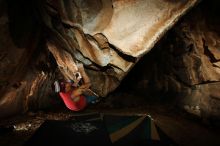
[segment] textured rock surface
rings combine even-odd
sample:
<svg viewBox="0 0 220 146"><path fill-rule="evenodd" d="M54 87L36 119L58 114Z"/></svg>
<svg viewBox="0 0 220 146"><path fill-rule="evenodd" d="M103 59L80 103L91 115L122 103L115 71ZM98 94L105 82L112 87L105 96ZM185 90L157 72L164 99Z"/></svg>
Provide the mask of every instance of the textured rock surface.
<svg viewBox="0 0 220 146"><path fill-rule="evenodd" d="M214 1L210 3L204 1L196 8L188 14L170 31L166 35L155 47L152 51L143 58L139 62L125 79L125 83L122 83L122 88L128 88L129 89L125 92L135 90L134 93L143 95L147 98L160 96L163 101L168 100L171 96L176 97L177 104L188 112L206 118L220 118L220 74L219 70L220 40L220 31L218 26L220 25L218 11L219 1ZM131 87L127 87L127 85L131 85ZM135 82L136 84L132 86Z"/></svg>
<svg viewBox="0 0 220 146"><path fill-rule="evenodd" d="M7 2L8 6L7 6L5 1L0 1L0 7L1 5L0 14L0 117L3 117L17 113L26 112L30 108L38 108L48 106L48 97L50 90L51 92L50 82L53 77L51 72L51 66L49 62L48 64L49 56L48 58L49 51L42 49L42 45L40 44L42 35L41 30L35 19L31 16L32 12L31 8L24 6L26 2L19 2L9 1Z"/></svg>
<svg viewBox="0 0 220 146"><path fill-rule="evenodd" d="M66 78L73 79L73 74L77 69L73 67L76 62L83 62L92 81L92 89L101 96L105 96L116 88L124 77L139 59L148 52L167 30L172 27L179 18L188 10L196 4L197 0L170 1L168 0L140 0L136 1L132 0L122 0L118 1L104 0L97 0L93 1L89 0L73 0L75 1L67 0L66 1L60 0L56 1L56 2L48 0L47 2L43 1L38 4L40 11L39 15L46 26L48 30L47 43L49 49L56 58L59 68Z"/></svg>
<svg viewBox="0 0 220 146"><path fill-rule="evenodd" d="M18 2L11 0L6 1L0 0L0 95L0 117L6 116L19 112L24 112L31 108L39 108L51 105L50 96L51 90L50 86L55 77L54 74L57 64L59 70L65 78L73 79L73 73L77 71L76 62L82 62L92 82L92 90L102 96L105 96L117 88L124 77L130 72L124 87L138 94L154 97L165 93L177 97L177 103L188 112L204 117L220 117L219 100L220 63L219 18L217 9L218 5L214 2L204 2L183 19L158 43L157 42L179 19L188 10L196 4L197 0L184 0L180 1L174 0L91 0L62 0L53 1L51 0L28 1L22 0ZM154 50L150 49L155 45Z"/></svg>

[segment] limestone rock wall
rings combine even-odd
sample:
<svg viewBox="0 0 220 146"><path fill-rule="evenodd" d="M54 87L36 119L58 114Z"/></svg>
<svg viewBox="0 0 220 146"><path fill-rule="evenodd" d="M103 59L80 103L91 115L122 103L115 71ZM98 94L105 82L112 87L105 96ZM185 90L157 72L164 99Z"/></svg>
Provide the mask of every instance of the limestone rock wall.
<svg viewBox="0 0 220 146"><path fill-rule="evenodd" d="M220 58L219 54L219 20L216 3L212 2L204 2L182 19L178 24L174 26L179 19L189 10L197 4L198 0L81 0L45 0L31 1L22 0L18 1L14 0L0 0L0 81L0 117L28 111L30 109L37 109L51 105L50 97L51 91L51 85L56 77L55 72L61 73L65 78L73 79L73 75L77 70L76 62L82 62L92 82L92 90L101 96L105 96L116 89L120 83L125 84L126 88L146 96L172 93L176 97L179 105L187 111L200 116L213 117L219 117L219 94L220 68L219 62ZM127 78L129 82L124 82ZM171 28L173 29L166 33Z"/></svg>
<svg viewBox="0 0 220 146"><path fill-rule="evenodd" d="M27 1L16 1L10 0L8 1L0 1L0 69L0 118L19 113L27 112L30 108L34 109L38 109L50 105L48 97L51 90L51 81L53 80L54 76L52 72L52 67L50 61L49 55L49 51L47 51L42 43L42 29L37 21L33 16L33 12L31 7L31 3L27 3ZM29 4L29 8L26 4Z"/></svg>
<svg viewBox="0 0 220 146"><path fill-rule="evenodd" d="M218 26L220 25L218 10L219 2L215 1L209 2L203 1L194 9L188 14L169 31L156 45L153 50L143 57L140 61L129 74L122 83L121 88L126 91L132 91L136 94L140 94L148 99L153 98L159 98L163 101L169 100L172 96L176 98L176 104L188 112L204 118L220 118L220 70L219 66L220 58L219 59L220 52L220 31ZM131 85L128 88L127 85Z"/></svg>
<svg viewBox="0 0 220 146"><path fill-rule="evenodd" d="M105 96L117 87L125 76L140 58L150 50L151 50L155 43L162 37L164 33L174 25L181 16L198 2L197 0L185 0L181 1L161 0L94 0L58 0L55 2L50 0L38 2L38 14L42 19L42 23L45 24L47 31L47 37L46 37L48 48L57 60L57 63L60 70L66 78L73 79L73 74L77 69L75 64L78 62L82 62L85 66L92 82L92 90L101 96Z"/></svg>

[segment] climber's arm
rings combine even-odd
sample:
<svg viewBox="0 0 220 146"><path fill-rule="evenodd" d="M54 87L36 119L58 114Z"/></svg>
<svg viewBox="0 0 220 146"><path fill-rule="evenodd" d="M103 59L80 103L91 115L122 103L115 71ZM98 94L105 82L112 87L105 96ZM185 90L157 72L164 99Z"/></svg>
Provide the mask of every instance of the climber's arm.
<svg viewBox="0 0 220 146"><path fill-rule="evenodd" d="M91 85L90 79L86 73L82 64L79 64L78 67L78 69L82 77L83 81L83 83L79 88L83 90L88 89L92 86Z"/></svg>

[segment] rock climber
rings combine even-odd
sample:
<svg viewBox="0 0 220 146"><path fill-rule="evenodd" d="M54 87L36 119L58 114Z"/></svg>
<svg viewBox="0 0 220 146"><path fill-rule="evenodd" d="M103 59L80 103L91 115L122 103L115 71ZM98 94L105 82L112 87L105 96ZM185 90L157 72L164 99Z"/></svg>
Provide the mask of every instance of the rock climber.
<svg viewBox="0 0 220 146"><path fill-rule="evenodd" d="M72 80L68 80L64 82L60 82L56 81L54 83L55 88L55 92L59 93L59 94L66 106L68 108L73 111L79 111L84 109L87 105L91 103L93 104L98 102L99 100L99 99L98 95L93 92L93 91L89 89L91 85L90 80L84 69L83 65L82 64L78 64L78 72L75 73L74 78L75 76L75 81L73 82Z"/></svg>

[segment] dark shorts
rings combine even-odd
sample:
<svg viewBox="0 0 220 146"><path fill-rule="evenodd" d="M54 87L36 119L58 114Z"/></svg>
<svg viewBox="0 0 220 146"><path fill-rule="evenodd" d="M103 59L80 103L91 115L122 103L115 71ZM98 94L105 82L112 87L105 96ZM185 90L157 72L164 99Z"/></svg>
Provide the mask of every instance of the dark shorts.
<svg viewBox="0 0 220 146"><path fill-rule="evenodd" d="M87 103L95 103L97 98L99 97L93 96L85 96L87 101Z"/></svg>

